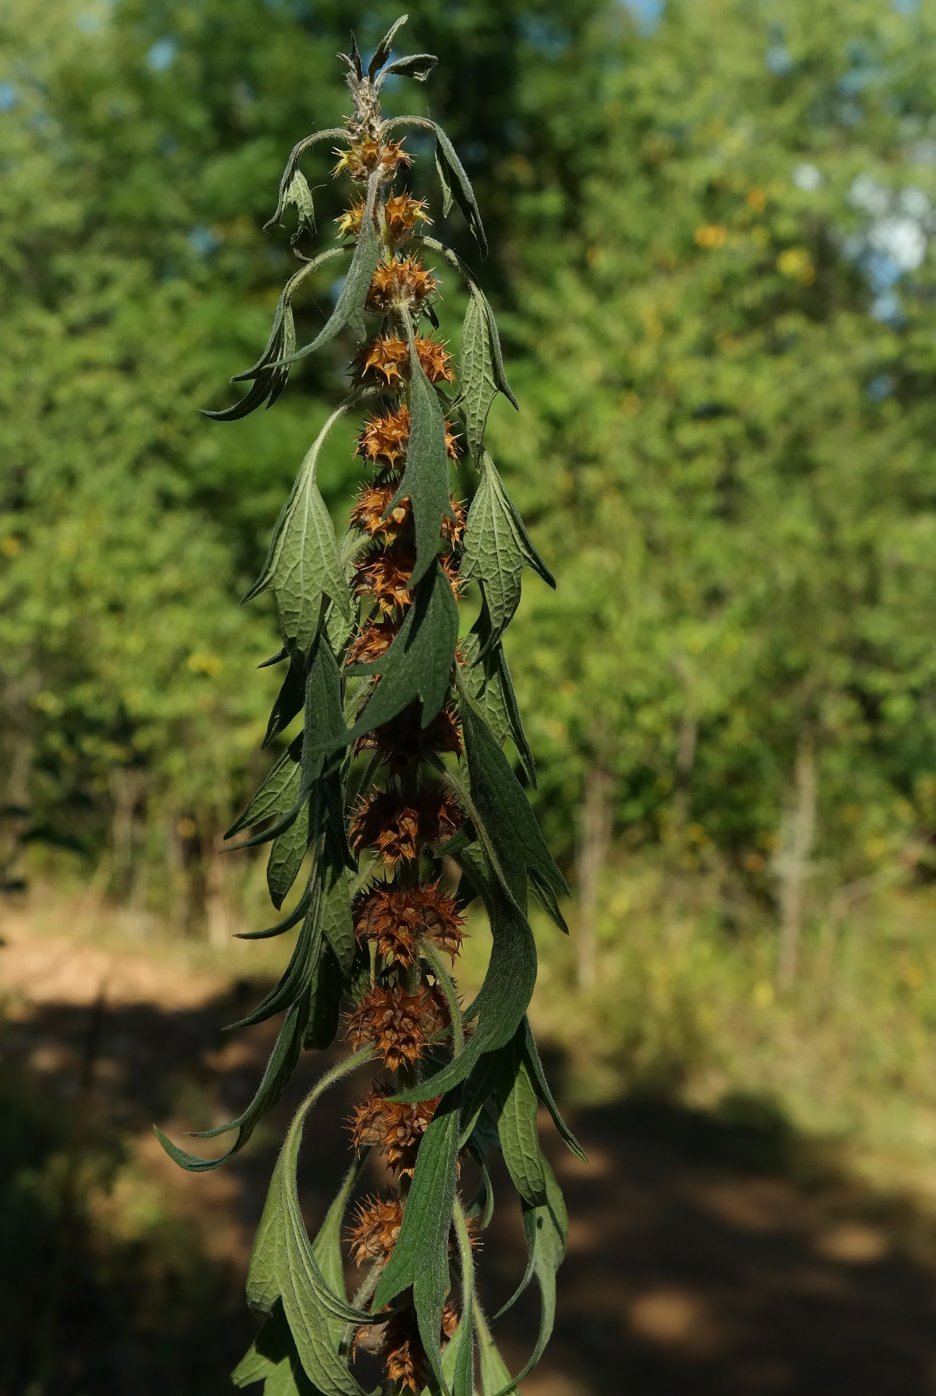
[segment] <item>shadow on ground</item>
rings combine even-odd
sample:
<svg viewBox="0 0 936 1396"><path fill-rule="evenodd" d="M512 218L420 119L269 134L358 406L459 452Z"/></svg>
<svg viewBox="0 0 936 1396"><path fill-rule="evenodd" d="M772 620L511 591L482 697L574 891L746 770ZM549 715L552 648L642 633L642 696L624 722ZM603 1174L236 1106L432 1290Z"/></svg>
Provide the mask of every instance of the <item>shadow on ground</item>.
<svg viewBox="0 0 936 1396"><path fill-rule="evenodd" d="M798 1141L767 1102L735 1100L711 1115L664 1103L630 1099L580 1113L572 1122L591 1157L587 1170L550 1139L549 1151L565 1188L572 1221L569 1257L560 1275L559 1318L548 1356L524 1389L531 1396L858 1396L923 1396L936 1391L936 1243L906 1247L905 1238L930 1226L907 1202L861 1190L829 1156ZM272 1041L271 1025L228 1039L220 1032L266 988L241 982L203 1004L169 1009L152 1002L27 1003L3 1029L0 1143L5 1202L0 1218L0 1293L6 1334L0 1357L0 1396L156 1396L157 1392L219 1396L254 1329L242 1299L245 1266L282 1127L313 1073L311 1063L245 1152L217 1173L192 1177L177 1172L153 1142L149 1124L156 1119L174 1131L235 1116L249 1098ZM341 1121L356 1090L353 1082L327 1097L308 1132L300 1177L310 1218L320 1217L344 1164ZM523 1241L507 1187L497 1192L506 1215L496 1220L482 1254L491 1309L512 1290L523 1261ZM498 1328L507 1355L519 1364L536 1323L525 1299Z"/></svg>

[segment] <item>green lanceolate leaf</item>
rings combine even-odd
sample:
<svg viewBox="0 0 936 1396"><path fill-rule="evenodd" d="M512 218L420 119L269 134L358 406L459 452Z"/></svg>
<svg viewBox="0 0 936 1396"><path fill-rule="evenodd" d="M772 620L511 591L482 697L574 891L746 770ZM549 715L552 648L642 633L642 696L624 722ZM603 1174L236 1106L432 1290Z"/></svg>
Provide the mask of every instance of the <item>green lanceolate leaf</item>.
<svg viewBox="0 0 936 1396"><path fill-rule="evenodd" d="M279 734L285 730L302 708L304 700L305 680L303 666L291 657L284 679L271 711L261 749L266 749Z"/></svg>
<svg viewBox="0 0 936 1396"><path fill-rule="evenodd" d="M280 1301L304 1373L323 1396L363 1396L362 1389L352 1375L339 1346L344 1323L371 1323L371 1317L351 1307L329 1282L322 1270L322 1253L332 1253L334 1230L340 1224L330 1211L326 1238L317 1253L310 1242L300 1208L295 1175L305 1116L327 1088L349 1072L370 1059L368 1052L359 1052L326 1074L311 1092L295 1116L273 1173L250 1265L247 1284L248 1301L253 1308L269 1315Z"/></svg>
<svg viewBox="0 0 936 1396"><path fill-rule="evenodd" d="M345 978L350 974L357 948L352 917L352 888L355 880L348 867L335 870L326 870L323 875L322 923L325 940L335 955L342 974Z"/></svg>
<svg viewBox="0 0 936 1396"><path fill-rule="evenodd" d="M270 818L285 815L293 806L299 791L301 740L291 744L275 762L259 789L243 812L224 834L225 839L229 839L246 828L255 826Z"/></svg>
<svg viewBox="0 0 936 1396"><path fill-rule="evenodd" d="M477 580L482 588L490 619L489 646L498 641L515 613L520 600L523 565L529 566L551 586L555 586L554 579L537 553L488 453L482 452L482 476L468 515L460 573L464 580Z"/></svg>
<svg viewBox="0 0 936 1396"><path fill-rule="evenodd" d="M460 678L501 747L509 738L515 745L524 775L532 786L536 785L535 761L524 730L510 672L502 644L491 646L488 641L489 626L486 607L482 606L478 620L461 645L465 661L460 667Z"/></svg>
<svg viewBox="0 0 936 1396"><path fill-rule="evenodd" d="M550 853L525 794L491 730L472 704L459 680L459 712L462 724L474 819L479 823L478 833L490 854L495 870L519 905L525 909L527 875L535 885L556 896L569 894L568 886ZM569 930L555 905L560 929Z"/></svg>
<svg viewBox="0 0 936 1396"><path fill-rule="evenodd" d="M278 1102L291 1077L302 1048L309 1012L309 996L306 992L302 998L293 1003L282 1025L256 1093L244 1112L235 1119L223 1125L193 1133L193 1137L208 1139L236 1130L237 1137L231 1147L222 1155L213 1159L205 1159L180 1149L160 1130L154 1127L157 1138L169 1156L184 1169L191 1172L206 1172L217 1168L244 1147L257 1124Z"/></svg>
<svg viewBox="0 0 936 1396"><path fill-rule="evenodd" d="M248 1351L232 1373L231 1380L235 1387L243 1388L258 1382L264 1382L263 1396L318 1396L317 1390L309 1381L302 1369L281 1304L277 1303L269 1317L265 1321Z"/></svg>
<svg viewBox="0 0 936 1396"><path fill-rule="evenodd" d="M350 135L346 128L338 127L314 133L296 144L291 153L280 181L277 207L273 215L264 226L264 232L277 225L281 225L284 212L290 200L289 196L298 170L298 163L303 153L317 143L324 140L349 141Z"/></svg>
<svg viewBox="0 0 936 1396"><path fill-rule="evenodd" d="M458 612L451 586L439 563L433 559L432 568L419 584L399 631L384 656L370 664L350 667L348 671L351 675L380 674L380 682L375 685L359 717L343 734L323 744L319 749L327 751L342 747L389 721L418 698L422 705L421 725L428 726L449 696L458 630Z"/></svg>
<svg viewBox="0 0 936 1396"><path fill-rule="evenodd" d="M508 897L496 877L488 876L480 880L492 931L492 950L482 986L466 1017L477 1017L477 1026L461 1052L446 1066L417 1085L397 1094L394 1099L402 1101L417 1101L445 1093L468 1078L484 1054L495 1051L513 1038L529 1004L535 982L537 961L535 943L528 922L514 900Z"/></svg>
<svg viewBox="0 0 936 1396"><path fill-rule="evenodd" d="M518 411L519 405L506 378L500 337L495 317L489 302L467 266L454 250L434 237L420 233L414 240L444 257L464 279L470 296L462 332L459 376L461 385L458 402L466 419L466 434L473 458L477 464L482 444L484 429L493 398L500 391Z"/></svg>
<svg viewBox="0 0 936 1396"><path fill-rule="evenodd" d="M451 1096L441 1104L420 1143L413 1179L406 1201L401 1228L389 1261L378 1282L372 1306L376 1311L411 1286L421 1340L434 1372L443 1385L440 1338L443 1308L449 1289L449 1248L454 1204L460 1116L457 1096Z"/></svg>
<svg viewBox="0 0 936 1396"><path fill-rule="evenodd" d="M344 328L362 320L366 298L380 256L381 244L374 218L379 175L376 171L369 179L364 211L350 266L336 302L326 323L311 342L295 352L283 353L275 365L279 368L284 368L312 354L329 342Z"/></svg>
<svg viewBox="0 0 936 1396"><path fill-rule="evenodd" d="M475 296L469 296L461 337L460 372L461 391L459 402L464 417L466 441L473 460L479 460L488 414L498 391L494 375L487 319L483 308Z"/></svg>
<svg viewBox="0 0 936 1396"><path fill-rule="evenodd" d="M540 1099L548 1111L558 1132L572 1153L584 1163L588 1161L585 1152L563 1119L550 1089L529 1021L525 1018L522 1025L524 1058Z"/></svg>
<svg viewBox="0 0 936 1396"><path fill-rule="evenodd" d="M498 1133L503 1155L515 1187L524 1200L534 1206L545 1202L545 1163L539 1143L537 1123L538 1098L523 1058L523 1026L515 1039L510 1064L513 1077L509 1072L498 1083L495 1095L498 1113Z"/></svg>
<svg viewBox="0 0 936 1396"><path fill-rule="evenodd" d="M310 845L310 802L306 801L284 832L276 836L272 842L266 872L269 895L275 908L279 910L295 881Z"/></svg>
<svg viewBox="0 0 936 1396"><path fill-rule="evenodd" d="M374 51L367 70L369 79L373 80L388 59L392 50L393 42L398 31L408 21L408 15L404 14L397 19L386 33Z"/></svg>
<svg viewBox="0 0 936 1396"><path fill-rule="evenodd" d="M515 1384L495 1344L483 1311L476 1298L474 1305L475 1328L477 1334L481 1396L506 1396L516 1390Z"/></svg>
<svg viewBox="0 0 936 1396"><path fill-rule="evenodd" d="M537 1364L551 1336L555 1315L556 1293L556 1273L566 1253L568 1224L566 1209L559 1186L549 1165L544 1160L545 1200L537 1206L523 1203L523 1222L529 1257L527 1272L518 1289L501 1311L508 1309L526 1288L530 1278L535 1278L540 1291L541 1315L538 1337L533 1352L521 1371L512 1382L517 1386Z"/></svg>
<svg viewBox="0 0 936 1396"><path fill-rule="evenodd" d="M451 1396L474 1396L474 1268L472 1250L465 1217L461 1206L456 1198L454 1212L454 1226L460 1265L460 1317L457 1327L442 1356L441 1368L443 1381Z"/></svg>
<svg viewBox="0 0 936 1396"><path fill-rule="evenodd" d="M293 928L305 915L311 899L311 888L307 887L296 906L284 917L280 921L268 928L256 931L235 933L236 938L251 940L261 940L275 937Z"/></svg>
<svg viewBox="0 0 936 1396"><path fill-rule="evenodd" d="M283 638L304 652L308 650L320 626L323 598L327 596L346 614L350 614L350 600L332 521L316 482L317 460L324 441L332 427L354 402L351 397L330 416L304 459L289 497L275 525L266 560L257 581L244 598L245 604L272 585Z"/></svg>
<svg viewBox="0 0 936 1396"><path fill-rule="evenodd" d="M409 582L411 588L417 584L432 565L440 549L442 520L446 517L453 517L450 499L449 471L445 440L445 422L439 397L420 365L410 324L409 323L410 383L409 398L411 421L404 472L397 491L387 508L387 516L405 496L410 499L413 518L416 559Z"/></svg>
<svg viewBox="0 0 936 1396"><path fill-rule="evenodd" d="M392 119L387 125L388 130L401 126L411 126L430 131L435 135L436 142L435 159L443 197L443 213L447 217L453 198L463 214L483 256L487 255L488 246L478 205L469 179L446 133L434 122L429 119L411 116Z"/></svg>
<svg viewBox="0 0 936 1396"><path fill-rule="evenodd" d="M405 55L387 66L380 78L381 83L387 76L395 75L408 77L420 82L425 82L439 62L435 55L425 53Z"/></svg>
<svg viewBox="0 0 936 1396"><path fill-rule="evenodd" d="M253 1025L267 1020L300 1000L310 989L323 935L321 911L321 889L313 883L302 926L287 967L280 979L251 1013L227 1027L228 1031Z"/></svg>
<svg viewBox="0 0 936 1396"><path fill-rule="evenodd" d="M239 420L263 404L271 407L284 390L288 377L288 364L292 358L295 347L295 328L291 304L293 295L304 279L326 261L343 253L343 248L332 248L321 253L307 263L289 279L281 294L275 311L269 339L257 362L248 369L232 377L231 382L252 381L253 385L244 398L227 409L217 410L202 410L202 415L217 421Z"/></svg>

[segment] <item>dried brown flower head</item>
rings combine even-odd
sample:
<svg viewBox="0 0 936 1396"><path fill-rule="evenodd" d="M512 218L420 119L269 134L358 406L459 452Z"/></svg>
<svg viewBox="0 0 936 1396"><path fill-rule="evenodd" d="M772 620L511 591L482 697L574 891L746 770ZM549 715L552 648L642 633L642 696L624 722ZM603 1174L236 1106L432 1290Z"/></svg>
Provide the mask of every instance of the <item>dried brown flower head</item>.
<svg viewBox="0 0 936 1396"><path fill-rule="evenodd" d="M382 263L375 270L367 296L366 308L375 312L387 312L421 305L436 291L438 283L432 275L413 254Z"/></svg>
<svg viewBox="0 0 936 1396"><path fill-rule="evenodd" d="M435 987L423 984L412 995L398 985L386 986L376 985L368 991L347 1017L346 1037L353 1050L372 1045L380 1052L385 1068L392 1071L415 1064L425 1053L429 1040L444 1029L449 1021L444 999Z"/></svg>
<svg viewBox="0 0 936 1396"><path fill-rule="evenodd" d="M401 143L390 141L382 144L369 135L343 149L336 149L334 153L339 157L333 171L336 176L346 171L355 182L365 182L371 172L379 168L383 179L391 176L398 168L411 166L413 160L403 149Z"/></svg>
<svg viewBox="0 0 936 1396"><path fill-rule="evenodd" d="M386 1260L392 1251L402 1224L404 1205L399 1197L389 1198L367 1197L358 1204L354 1223L348 1230L348 1243L354 1264L360 1265L367 1260Z"/></svg>
<svg viewBox="0 0 936 1396"><path fill-rule="evenodd" d="M407 708L398 717L360 738L356 744L356 750L372 749L377 751L383 763L393 772L400 772L429 757L447 752L457 754L461 753L461 739L460 726L451 704L442 709L426 727L421 726L421 706L417 703Z"/></svg>
<svg viewBox="0 0 936 1396"><path fill-rule="evenodd" d="M374 1087L366 1097L355 1105L349 1124L354 1146L358 1149L368 1146L379 1149L388 1166L402 1177L412 1175L420 1140L432 1119L438 1104L438 1098L411 1104L393 1102L382 1089Z"/></svg>
<svg viewBox="0 0 936 1396"><path fill-rule="evenodd" d="M352 513L352 522L363 532L373 538L377 538L392 544L411 529L411 510L409 498L405 497L394 505L392 512L387 512L396 492L397 484L393 482L384 484L380 483L362 487ZM443 516L440 536L453 546L459 546L463 539L466 520L464 508L456 498L452 496L450 503L454 517Z"/></svg>
<svg viewBox="0 0 936 1396"><path fill-rule="evenodd" d="M392 643L399 629L399 618L369 619L348 647L345 662L350 665L371 663L382 657Z"/></svg>
<svg viewBox="0 0 936 1396"><path fill-rule="evenodd" d="M402 239L411 233L417 222L432 223L427 213L425 200L415 198L408 194L403 193L389 197L384 207L385 223L388 234L395 239Z"/></svg>
<svg viewBox="0 0 936 1396"><path fill-rule="evenodd" d="M390 387L403 384L408 368L409 352L406 340L395 335L382 335L363 347L354 360L358 376L363 381L369 378ZM454 377L451 356L441 343L428 337L416 336L415 341L417 355L423 370L430 382L452 381Z"/></svg>
<svg viewBox="0 0 936 1396"><path fill-rule="evenodd" d="M463 936L463 918L459 912L455 900L444 893L437 882L404 889L396 889L384 884L379 884L358 896L354 908L355 933L358 939L374 941L380 955L404 967L413 963L418 954L418 943L421 938L427 939L454 959L458 954Z"/></svg>
<svg viewBox="0 0 936 1396"><path fill-rule="evenodd" d="M357 852L366 847L376 850L387 864L415 860L423 851L448 839L457 831L463 820L462 812L450 794L437 789L429 789L418 795L406 799L393 789L383 790L375 789L361 799L352 819L349 833L352 846Z"/></svg>

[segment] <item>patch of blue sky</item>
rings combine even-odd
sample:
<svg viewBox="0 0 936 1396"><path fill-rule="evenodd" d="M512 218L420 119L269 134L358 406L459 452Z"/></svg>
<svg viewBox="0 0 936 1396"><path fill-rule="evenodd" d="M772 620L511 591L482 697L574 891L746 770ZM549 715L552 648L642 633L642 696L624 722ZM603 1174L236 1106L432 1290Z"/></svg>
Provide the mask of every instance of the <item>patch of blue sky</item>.
<svg viewBox="0 0 936 1396"><path fill-rule="evenodd" d="M146 63L153 71L160 72L167 70L175 60L178 50L178 42L172 38L166 37L155 41L146 54Z"/></svg>

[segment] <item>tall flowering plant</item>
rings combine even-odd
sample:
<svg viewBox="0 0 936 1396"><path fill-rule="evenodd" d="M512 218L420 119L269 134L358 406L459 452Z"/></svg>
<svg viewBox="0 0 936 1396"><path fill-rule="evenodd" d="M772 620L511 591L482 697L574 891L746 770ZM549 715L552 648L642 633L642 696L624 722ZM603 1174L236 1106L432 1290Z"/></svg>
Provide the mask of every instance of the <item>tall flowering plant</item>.
<svg viewBox="0 0 936 1396"><path fill-rule="evenodd" d="M253 939L297 933L284 976L238 1027L284 1015L275 1046L254 1098L238 1118L201 1136L235 1135L227 1152L210 1160L185 1151L157 1132L171 1158L194 1173L215 1168L244 1146L258 1122L279 1099L303 1052L345 1042L348 1053L322 1075L294 1117L274 1170L250 1266L246 1297L264 1324L232 1376L236 1387L263 1381L267 1396L363 1396L361 1372L379 1362L386 1391L493 1396L512 1391L541 1355L553 1325L556 1271L566 1246L566 1216L559 1188L538 1143L537 1109L544 1104L570 1148L580 1150L557 1112L526 1016L536 974L536 953L527 913L531 893L564 931L558 898L568 891L502 746L510 741L527 781L536 778L501 640L519 602L525 565L553 585L483 443L488 412L498 392L512 402L491 307L461 258L430 234L428 203L409 189L408 129L433 138L443 217L457 203L484 254L483 225L467 175L443 130L425 117L382 118L381 87L392 73L424 81L437 59L421 53L390 60L400 19L365 66L355 43L345 61L354 108L344 127L316 132L295 146L282 177L274 224L289 216L299 267L283 289L264 353L239 379L252 385L234 406L205 415L229 422L278 399L293 364L345 333L356 340L350 391L325 423L303 461L250 598L271 590L281 630L283 680L268 723L266 746L302 720L229 835L257 829L241 846L269 843L268 890L278 912L302 874L305 886L291 910ZM530 1258L514 1300L535 1280L542 1299L540 1329L528 1364L513 1378L499 1356L475 1283L478 1246L495 1210L488 1159L500 1149L521 1205ZM312 1241L299 1207L297 1164L305 1124L324 1091L354 1071L367 1078L348 1121L350 1163L339 1191ZM315 478L320 449L334 423L352 413L361 420L356 449L361 482L347 532L339 542ZM303 248L315 232L312 193L299 162L317 144L337 146L335 171L353 190L335 245L310 257ZM332 314L310 344L297 349L292 302L304 279L329 259L349 261ZM474 1002L462 1004L454 973L471 902L485 911L492 936L487 972ZM436 267L444 263L464 280L468 295L458 366L438 335ZM361 1169L370 1153L383 1165L384 1189L361 1196ZM458 596L474 583L478 617L460 639ZM469 510L452 491L452 476L466 466L474 481ZM350 1295L344 1279L348 1266L358 1273Z"/></svg>

